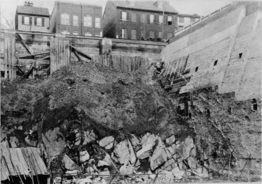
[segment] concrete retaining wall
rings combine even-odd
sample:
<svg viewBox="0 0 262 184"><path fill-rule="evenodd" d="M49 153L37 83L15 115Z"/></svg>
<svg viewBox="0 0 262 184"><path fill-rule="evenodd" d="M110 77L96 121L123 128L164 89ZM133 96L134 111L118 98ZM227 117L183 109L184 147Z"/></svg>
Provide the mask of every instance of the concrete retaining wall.
<svg viewBox="0 0 262 184"><path fill-rule="evenodd" d="M236 99L239 100L261 97L261 79L252 75L261 76L261 64L259 64L259 60L261 61L262 40L259 31L261 32L261 9L257 8L250 3L238 3L224 14L222 10L218 16L218 18L200 27L193 32L186 34L173 42L163 49L161 56L168 68L176 65L180 57L187 57L185 70L191 71L183 77L191 77L191 79L185 86L180 89L180 93L183 93L207 86L218 86L219 93L236 92ZM248 90L250 87L258 90ZM242 54L241 58L238 57L241 52Z"/></svg>

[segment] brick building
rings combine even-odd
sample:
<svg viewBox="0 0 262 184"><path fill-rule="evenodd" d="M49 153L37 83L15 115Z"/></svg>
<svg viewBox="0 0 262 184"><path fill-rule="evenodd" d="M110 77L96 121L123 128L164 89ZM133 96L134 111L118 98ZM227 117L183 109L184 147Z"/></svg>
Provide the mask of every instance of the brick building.
<svg viewBox="0 0 262 184"><path fill-rule="evenodd" d="M101 37L102 35L101 21L102 13L102 8L101 6L85 4L77 4L69 2L64 2L56 1L51 15L50 22L50 28L52 33L60 33L73 35L92 36L96 36Z"/></svg>
<svg viewBox="0 0 262 184"><path fill-rule="evenodd" d="M167 39L171 38L174 34L175 29L177 24L177 16L178 12L166 1L128 1L109 1L107 2L103 16L103 33L104 37L113 38L133 39L138 40L154 40Z"/></svg>
<svg viewBox="0 0 262 184"><path fill-rule="evenodd" d="M25 31L44 32L50 32L49 27L49 12L48 8L37 7L33 7L33 4L31 3L25 3L25 5L23 6L17 6L15 17L15 29L21 31Z"/></svg>
<svg viewBox="0 0 262 184"><path fill-rule="evenodd" d="M195 14L191 15L187 14L178 14L177 17L178 20L177 21L178 28L183 28L195 22L196 21L197 21L201 18L200 16Z"/></svg>

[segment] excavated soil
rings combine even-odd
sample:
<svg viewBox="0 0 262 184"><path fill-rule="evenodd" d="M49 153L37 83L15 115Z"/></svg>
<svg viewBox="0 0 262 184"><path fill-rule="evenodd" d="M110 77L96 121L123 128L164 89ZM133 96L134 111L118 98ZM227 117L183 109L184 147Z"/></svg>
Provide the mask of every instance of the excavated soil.
<svg viewBox="0 0 262 184"><path fill-rule="evenodd" d="M244 181L252 175L254 181L258 181L261 170L261 150L261 141L256 140L261 136L261 125L255 121L261 121L261 117L255 113L248 115L237 115L247 112L240 109L249 106L249 102L235 102L232 94L219 95L214 88L200 89L194 93L181 95L176 93L172 94L163 89L154 75L152 69L127 73L97 64L87 63L76 63L53 73L51 77L42 79L17 79L13 81L1 80L1 125L2 133L1 142L7 144L11 147L22 147L31 146L41 148L43 157L50 171L54 175L76 169L82 173L93 164L98 168L97 173L107 171L111 174L116 173L126 174L143 173L164 173L172 178L165 177L165 181L175 181L191 182L205 179L224 178L234 181L238 180ZM245 149L245 144L240 143L239 138L244 139L238 131L244 126L240 122L253 120L247 130L258 135L254 137L248 136L247 144L256 142L251 156ZM185 116L178 113L177 108L181 98L191 101L190 115ZM247 160L240 161L240 157L249 158L255 158L255 167L248 171ZM74 169L65 164L65 156L75 163ZM111 163L107 165L99 165L99 161L107 159L107 154ZM228 107L240 110L232 112ZM88 158L83 160L82 153ZM110 138L114 142L107 142ZM241 137L236 137L237 133ZM141 176L142 180L147 180Z"/></svg>

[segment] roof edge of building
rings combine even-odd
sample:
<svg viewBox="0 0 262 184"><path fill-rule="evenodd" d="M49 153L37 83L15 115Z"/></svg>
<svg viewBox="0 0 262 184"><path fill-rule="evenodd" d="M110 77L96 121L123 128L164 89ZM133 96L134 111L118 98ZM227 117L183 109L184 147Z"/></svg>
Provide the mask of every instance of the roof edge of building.
<svg viewBox="0 0 262 184"><path fill-rule="evenodd" d="M101 7L102 9L102 6L97 4L82 3L80 3L70 2L62 0L58 0L55 2L69 4L80 5L84 5L97 7Z"/></svg>
<svg viewBox="0 0 262 184"><path fill-rule="evenodd" d="M128 7L116 6L116 8L128 9L133 10L148 11L156 12L160 12L163 13L163 11L161 10L153 10L141 9L133 7ZM177 12L164 11L164 13L177 14L179 13Z"/></svg>

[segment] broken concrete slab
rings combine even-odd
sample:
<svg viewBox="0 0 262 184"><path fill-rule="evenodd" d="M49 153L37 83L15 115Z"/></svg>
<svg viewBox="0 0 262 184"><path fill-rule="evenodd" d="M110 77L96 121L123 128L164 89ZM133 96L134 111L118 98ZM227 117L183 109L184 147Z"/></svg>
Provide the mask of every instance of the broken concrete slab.
<svg viewBox="0 0 262 184"><path fill-rule="evenodd" d="M95 134L94 130L86 130L88 131L84 131L84 140L83 145L85 145L96 140L97 139L97 135Z"/></svg>
<svg viewBox="0 0 262 184"><path fill-rule="evenodd" d="M69 170L79 170L79 166L76 164L75 163L69 156L65 154L63 158L63 162L64 164L66 169Z"/></svg>
<svg viewBox="0 0 262 184"><path fill-rule="evenodd" d="M114 152L117 158L119 163L123 164L128 163L129 159L129 152L128 147L128 143L125 139L125 141L123 141L119 143L115 146Z"/></svg>
<svg viewBox="0 0 262 184"><path fill-rule="evenodd" d="M100 146L105 148L106 149L111 149L113 147L114 141L115 140L113 136L107 136L109 137L105 137L99 141L99 144Z"/></svg>
<svg viewBox="0 0 262 184"><path fill-rule="evenodd" d="M154 170L164 163L165 162L167 161L167 154L165 148L165 146L160 137L159 139L158 137L157 142L157 146L152 155L150 158L150 167L153 171Z"/></svg>
<svg viewBox="0 0 262 184"><path fill-rule="evenodd" d="M81 163L88 161L90 157L89 153L86 151L80 151L79 156L80 154L80 162L83 162Z"/></svg>
<svg viewBox="0 0 262 184"><path fill-rule="evenodd" d="M174 167L176 168L172 169L172 172L175 178L181 180L179 179L183 179L182 178L185 173L186 172L180 169L178 168L180 167Z"/></svg>
<svg viewBox="0 0 262 184"><path fill-rule="evenodd" d="M169 147L170 146L175 143L175 139L176 140L174 135L171 136L166 139L166 143Z"/></svg>

